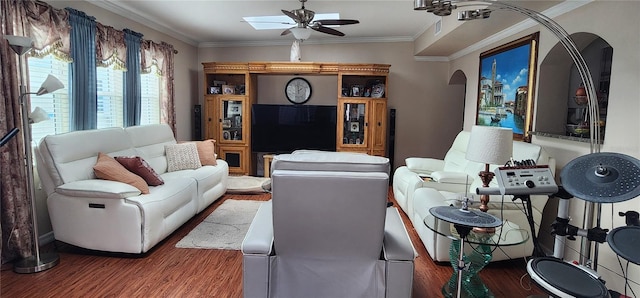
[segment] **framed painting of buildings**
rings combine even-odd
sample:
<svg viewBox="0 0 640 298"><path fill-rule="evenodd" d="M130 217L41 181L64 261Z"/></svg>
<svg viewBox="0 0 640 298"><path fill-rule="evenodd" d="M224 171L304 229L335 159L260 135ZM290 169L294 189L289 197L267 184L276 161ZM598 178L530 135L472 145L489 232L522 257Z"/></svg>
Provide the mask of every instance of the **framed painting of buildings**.
<svg viewBox="0 0 640 298"><path fill-rule="evenodd" d="M479 84L477 105L476 124L486 126L497 126L511 128L514 134L514 140L530 141L529 133L532 128L533 109L537 59L537 48L539 33L534 33L480 54Z"/></svg>

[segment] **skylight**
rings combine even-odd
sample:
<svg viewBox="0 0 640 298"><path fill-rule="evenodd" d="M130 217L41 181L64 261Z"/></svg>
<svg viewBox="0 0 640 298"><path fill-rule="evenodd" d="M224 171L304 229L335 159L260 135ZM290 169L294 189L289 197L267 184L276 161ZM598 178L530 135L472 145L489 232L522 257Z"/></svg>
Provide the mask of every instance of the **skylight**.
<svg viewBox="0 0 640 298"><path fill-rule="evenodd" d="M247 17L243 17L243 20L251 25L254 29L259 30L282 29L286 29L292 27L296 25L295 21L289 17L285 15L279 15L277 16L269 16ZM333 19L340 19L339 13L320 13L314 15L314 20ZM337 26L326 26L329 27L339 27Z"/></svg>

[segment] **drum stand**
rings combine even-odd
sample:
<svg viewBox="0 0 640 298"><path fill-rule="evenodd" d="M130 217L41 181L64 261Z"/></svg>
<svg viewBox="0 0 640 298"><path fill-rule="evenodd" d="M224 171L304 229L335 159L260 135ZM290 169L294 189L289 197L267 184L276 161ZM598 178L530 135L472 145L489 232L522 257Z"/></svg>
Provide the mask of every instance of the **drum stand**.
<svg viewBox="0 0 640 298"><path fill-rule="evenodd" d="M575 236L580 236L589 241L600 243L608 242L612 249L620 256L637 264L640 264L640 255L635 245L630 244L627 239L636 238L640 235L640 226L639 214L634 211L618 214L626 217L627 227L617 228L610 232L606 229L600 228L600 203L616 203L632 199L640 195L640 183L637 178L640 172L640 161L627 155L616 153L602 153L598 152L579 157L571 161L562 169L561 176L566 191L562 190L555 195L561 198L558 208L558 215L552 226L552 233L556 238L554 249L554 257L532 258L527 265L527 271L535 282L547 291L557 297L611 297L596 271L598 254L597 243L594 256L593 270L588 263L576 266L562 260L564 253L564 237L570 240L575 240ZM598 220L595 228L579 228L569 224L568 207L569 201L572 197L598 204ZM581 260L591 256L582 254L581 249Z"/></svg>
<svg viewBox="0 0 640 298"><path fill-rule="evenodd" d="M469 234L472 228L473 227L456 224L453 225L460 236L459 254L457 262L458 262L457 267L457 298L461 298L462 286L462 272L465 268L464 255L464 240Z"/></svg>

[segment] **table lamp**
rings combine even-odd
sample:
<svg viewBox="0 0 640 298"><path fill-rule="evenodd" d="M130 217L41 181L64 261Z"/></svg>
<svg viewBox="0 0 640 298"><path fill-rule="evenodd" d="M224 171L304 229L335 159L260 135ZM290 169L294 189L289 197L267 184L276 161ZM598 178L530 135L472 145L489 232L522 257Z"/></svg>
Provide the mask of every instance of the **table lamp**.
<svg viewBox="0 0 640 298"><path fill-rule="evenodd" d="M468 160L485 164L484 171L478 172L484 187L488 187L495 174L489 170L490 164L499 165L504 165L511 157L513 149L513 134L512 129L508 128L476 125L472 127L466 154L466 159ZM485 213L488 209L489 195L480 195L481 206L478 208Z"/></svg>

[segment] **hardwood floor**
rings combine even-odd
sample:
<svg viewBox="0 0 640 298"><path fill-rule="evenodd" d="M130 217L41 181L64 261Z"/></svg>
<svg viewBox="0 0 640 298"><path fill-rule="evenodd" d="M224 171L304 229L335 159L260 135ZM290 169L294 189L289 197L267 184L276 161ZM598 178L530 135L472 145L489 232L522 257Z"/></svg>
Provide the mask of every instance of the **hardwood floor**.
<svg viewBox="0 0 640 298"><path fill-rule="evenodd" d="M241 251L175 248L175 244L186 235L226 199L257 200L268 200L271 195L226 195L189 221L149 252L141 256L101 253L83 250L58 242L56 244L60 259L60 264L48 270L33 274L16 274L9 268L1 272L1 282L0 297L242 297L242 256ZM497 297L525 297L543 293L530 280L526 273L526 265L523 259L490 263L481 273L481 277ZM442 297L441 286L451 277L452 269L449 264L437 264L432 261L404 213L400 212L419 256L415 259L415 268L413 290L413 297ZM393 194L389 190L389 197L393 201Z"/></svg>

